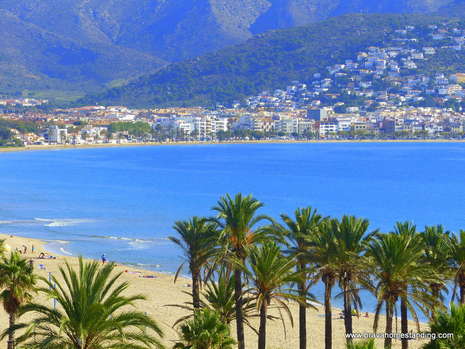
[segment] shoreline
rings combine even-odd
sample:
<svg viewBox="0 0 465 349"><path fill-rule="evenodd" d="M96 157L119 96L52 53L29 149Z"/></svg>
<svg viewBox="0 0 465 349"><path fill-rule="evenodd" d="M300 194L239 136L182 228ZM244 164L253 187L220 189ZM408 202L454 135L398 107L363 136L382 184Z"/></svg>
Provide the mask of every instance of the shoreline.
<svg viewBox="0 0 465 349"><path fill-rule="evenodd" d="M29 151L52 150L87 149L106 148L148 147L165 146L178 146L221 145L231 145L254 144L335 144L339 143L343 144L378 143L465 143L465 139L397 139L371 139L361 140L329 139L327 140L321 139L319 140L244 140L222 141L194 141L158 142L113 143L91 144L78 144L74 145L68 144L58 145L32 145L21 147L0 147L0 152L20 152Z"/></svg>

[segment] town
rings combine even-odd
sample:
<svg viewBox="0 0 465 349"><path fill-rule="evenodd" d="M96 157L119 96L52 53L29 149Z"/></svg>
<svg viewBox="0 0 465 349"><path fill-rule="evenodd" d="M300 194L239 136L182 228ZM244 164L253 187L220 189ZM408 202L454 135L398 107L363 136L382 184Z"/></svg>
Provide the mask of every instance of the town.
<svg viewBox="0 0 465 349"><path fill-rule="evenodd" d="M31 98L0 100L0 138L3 145L88 144L193 141L256 140L350 139L462 139L465 135L465 74L460 71L452 71L448 74L432 70L435 60L450 56L465 49L465 30L459 22L445 22L439 25L430 25L423 27L410 26L387 33L382 45L368 47L349 60L328 66L326 70L315 74L313 80L305 83L295 81L284 89L263 92L227 107L218 104L215 108L167 108L133 109L123 106L87 106L71 108L36 108L48 105L48 101Z"/></svg>

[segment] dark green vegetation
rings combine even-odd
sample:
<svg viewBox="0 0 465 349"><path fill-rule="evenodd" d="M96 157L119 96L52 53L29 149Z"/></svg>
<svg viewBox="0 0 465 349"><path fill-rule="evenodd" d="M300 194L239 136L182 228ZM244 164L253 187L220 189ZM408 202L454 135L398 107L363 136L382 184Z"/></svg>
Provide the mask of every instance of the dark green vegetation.
<svg viewBox="0 0 465 349"><path fill-rule="evenodd" d="M39 133L39 128L38 124L32 122L22 121L16 121L4 119L0 119L0 146L23 146L23 143L16 137L15 130L22 134L29 133Z"/></svg>
<svg viewBox="0 0 465 349"><path fill-rule="evenodd" d="M108 128L109 133L120 132L126 132L130 135L137 137L141 137L151 132L152 130L151 126L147 123L138 121L140 122L118 122L110 124L109 129Z"/></svg>
<svg viewBox="0 0 465 349"><path fill-rule="evenodd" d="M194 312L193 319L187 321L182 325L180 327L181 341L175 344L174 349L234 349L235 342L230 335L230 330L228 325L224 323L217 313L209 309L201 309Z"/></svg>
<svg viewBox="0 0 465 349"><path fill-rule="evenodd" d="M10 147L14 147L23 146L22 142L15 138L13 132L8 128L1 126L0 127L0 146L3 147L3 146Z"/></svg>
<svg viewBox="0 0 465 349"><path fill-rule="evenodd" d="M430 13L457 2L453 0L401 0L397 1L347 0L119 0L3 0L0 4L0 24L3 34L0 38L0 94L52 97L62 100L77 98L85 92L93 92L108 85L122 84L126 80L148 72L153 72L166 63L190 58L247 40L253 35L269 30L305 25L331 17L349 13Z"/></svg>
<svg viewBox="0 0 465 349"><path fill-rule="evenodd" d="M51 306L29 302L20 308L20 315L31 313L35 315L31 323L11 324L7 332L10 336L16 330L27 330L17 340L21 347L46 349L59 348L79 349L83 348L96 349L124 348L133 349L164 348L159 339L163 334L157 323L144 313L133 309L137 302L145 300L144 296L138 295L129 297L124 294L129 284L118 280L122 274L115 273L113 263L102 266L97 262L84 262L80 257L78 270L74 270L67 264L59 269L60 280L52 276L50 280L44 279L40 280L46 284L42 287L34 287L34 290L43 293L49 301L53 301L58 306ZM18 283L16 287L24 292L32 288L30 284ZM18 259L29 266L29 262L14 253L11 258ZM16 272L19 276L26 274L16 267ZM13 340L9 345L8 349L15 349L15 344ZM0 264L0 277L3 269Z"/></svg>
<svg viewBox="0 0 465 349"><path fill-rule="evenodd" d="M348 15L308 26L269 32L256 36L245 43L191 60L172 64L152 75L142 77L122 87L111 89L100 95L84 98L81 103L123 104L133 106L188 106L197 105L212 106L218 103L229 103L265 90L285 87L293 81L307 82L312 80L314 73L325 73L327 66L343 62L347 59L354 59L357 53L372 45L382 45L387 33L408 24L421 26L440 20L423 16L383 15ZM461 57L439 59L436 66L431 66L431 69L444 68L452 60L459 62Z"/></svg>
<svg viewBox="0 0 465 349"><path fill-rule="evenodd" d="M438 349L461 348L465 346L465 306L460 306L452 305L450 311L450 312L441 312L438 317L431 325L431 331L434 333L453 333L454 337L450 338L438 339L425 346L425 349Z"/></svg>
<svg viewBox="0 0 465 349"><path fill-rule="evenodd" d="M0 119L0 127L5 128L13 129L17 130L22 133L37 133L39 129L38 124L33 122L23 121L20 120L16 121L5 119Z"/></svg>
<svg viewBox="0 0 465 349"><path fill-rule="evenodd" d="M32 2L28 4L3 1L0 6L0 25L3 29L0 43L0 95L18 96L19 95L44 97L57 96L63 98L82 95L83 91L95 91L111 81L117 79L123 79L149 71L153 70L162 65L163 61L147 54L113 44L105 40L97 41L85 40L79 37L77 32L70 32L69 37L52 29L60 26L67 27L72 31L72 22L64 23L56 18L50 18L50 15L61 16L66 6L56 2L58 6L63 7L60 12L55 8L49 8L42 2ZM39 15L39 11L34 11L35 7L41 7L48 17L42 18L42 23L35 23L32 17ZM49 24L52 28L45 27L45 22Z"/></svg>

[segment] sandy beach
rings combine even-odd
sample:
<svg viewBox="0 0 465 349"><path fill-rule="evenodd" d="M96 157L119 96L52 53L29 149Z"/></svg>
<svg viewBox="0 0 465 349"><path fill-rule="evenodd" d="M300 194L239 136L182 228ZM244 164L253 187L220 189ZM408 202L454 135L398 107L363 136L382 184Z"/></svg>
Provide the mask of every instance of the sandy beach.
<svg viewBox="0 0 465 349"><path fill-rule="evenodd" d="M185 314L184 310L166 306L170 304L187 302L190 297L183 293L190 290L190 280L185 278L179 278L176 284L172 275L138 269L119 264L115 270L123 273L121 280L130 282L131 288L127 291L133 294L141 293L147 297L147 301L138 303L138 307L150 315L159 322L165 334L164 342L168 348L172 346L177 337L177 331L171 327L175 321ZM54 255L57 259L38 259L40 252L49 253L45 250L46 242L38 240L8 235L0 235L0 239L4 239L8 250L22 249L25 245L27 249L26 258L34 258L34 266L38 275L48 278L49 274L58 275L58 267L66 262L77 267L77 257ZM280 321L269 322L267 348L276 349L298 348L298 319L297 304L290 304L294 318L294 328L286 318L287 335L285 335ZM320 305L317 310L309 309L308 321L309 347L324 348L324 311ZM344 325L343 320L338 318L339 309L334 309L333 316L333 334L334 348L339 349L345 348ZM370 313L368 318L362 317L358 318L354 317L354 328L356 333L372 333L373 315ZM251 330L247 330L247 348L255 348L257 344L257 337ZM7 317L5 313L0 319L0 330L6 329L7 324ZM411 345L412 349L420 348L424 341L412 340ZM378 332L383 332L384 322L382 318ZM39 295L37 299L41 302L48 302L45 298ZM394 348L400 348L400 342L396 341ZM414 324L410 324L412 331L416 332ZM378 348L382 347L382 341L378 341ZM35 252L31 253L31 246L34 246ZM398 322L400 333L400 318Z"/></svg>
<svg viewBox="0 0 465 349"><path fill-rule="evenodd" d="M69 144L57 145L30 145L22 147L0 147L0 152L14 152L27 151L50 150L77 149L107 148L130 147L155 146L169 146L192 145L212 145L216 144L220 145L235 144L307 144L356 143L354 144L361 143L465 143L465 139L461 140L457 139L414 139L410 140L406 139L393 140L379 139L355 140L350 140L320 139L318 140L242 140L220 141L208 141L204 142L200 141L193 141L159 142L127 143L78 144L74 145Z"/></svg>

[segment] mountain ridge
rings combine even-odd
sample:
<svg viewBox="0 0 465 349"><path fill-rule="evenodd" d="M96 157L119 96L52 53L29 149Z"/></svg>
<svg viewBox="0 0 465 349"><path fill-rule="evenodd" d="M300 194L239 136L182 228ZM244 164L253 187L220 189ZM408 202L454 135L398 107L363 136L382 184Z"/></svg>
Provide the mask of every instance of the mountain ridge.
<svg viewBox="0 0 465 349"><path fill-rule="evenodd" d="M125 80L156 71L168 63L178 62L244 42L256 34L271 30L306 25L337 15L353 12L369 13L373 12L430 13L465 3L465 0L400 0L395 2L382 0L375 3L369 0L157 0L22 0L1 0L0 5L0 21L4 34L0 41L2 49L0 56L0 94L20 94L28 91L65 90L96 92L116 80ZM66 58L75 57L74 64ZM33 43L30 38L37 38ZM46 70L43 62L47 62Z"/></svg>
<svg viewBox="0 0 465 349"><path fill-rule="evenodd" d="M192 106L196 105L211 106L217 103L231 103L246 96L269 89L282 88L294 80L309 81L314 73L325 71L327 66L356 57L357 52L370 46L380 44L387 32L409 24L430 23L439 20L428 16L384 15L347 15L307 26L273 31L258 35L242 44L184 62L171 64L152 75L142 77L131 82L127 85L109 90L102 94L81 99L78 103L91 104L99 103L108 104L124 104L136 107L159 106Z"/></svg>

